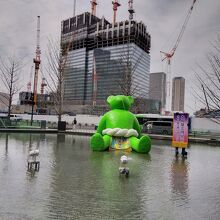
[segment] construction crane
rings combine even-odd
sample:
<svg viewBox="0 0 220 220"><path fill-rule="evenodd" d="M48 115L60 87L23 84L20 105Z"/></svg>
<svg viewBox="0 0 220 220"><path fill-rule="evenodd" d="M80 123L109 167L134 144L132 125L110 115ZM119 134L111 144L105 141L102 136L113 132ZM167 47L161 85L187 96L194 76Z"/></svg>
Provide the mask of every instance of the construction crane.
<svg viewBox="0 0 220 220"><path fill-rule="evenodd" d="M96 105L97 97L97 77L96 66L96 62L95 55L93 52L93 107L97 106Z"/></svg>
<svg viewBox="0 0 220 220"><path fill-rule="evenodd" d="M133 8L133 0L129 0L128 2L129 6L128 13L129 11L129 20L133 20L133 15L135 12Z"/></svg>
<svg viewBox="0 0 220 220"><path fill-rule="evenodd" d="M29 82L27 84L27 91L30 92L31 92L32 82L31 84L32 79L33 69L33 64L31 67L30 78Z"/></svg>
<svg viewBox="0 0 220 220"><path fill-rule="evenodd" d="M41 61L40 58L41 51L40 50L40 16L38 16L37 25L37 41L36 52L36 56L33 60L33 61L35 65L34 83L34 103L36 109L37 103L37 90L38 78L38 74Z"/></svg>
<svg viewBox="0 0 220 220"><path fill-rule="evenodd" d="M33 61L35 65L34 80L34 85L33 92L34 98L32 106L31 123L32 126L33 118L33 113L35 108L36 111L37 105L37 90L38 78L38 74L41 61L40 56L41 53L40 48L40 16L38 16L37 19L37 37L36 50L35 55L36 53L35 59L34 57Z"/></svg>
<svg viewBox="0 0 220 220"><path fill-rule="evenodd" d="M116 18L117 12L118 7L121 6L121 5L118 0L114 0L113 2L112 0L113 8L113 13L114 11L113 20L113 26L116 22Z"/></svg>
<svg viewBox="0 0 220 220"><path fill-rule="evenodd" d="M171 60L171 59L174 55L177 48L182 38L188 22L193 10L195 4L197 0L193 0L193 2L189 10L182 27L177 39L176 42L173 47L170 51L171 52L166 52L160 51L163 55L164 53L164 59L163 57L162 61L167 60L167 61L170 66Z"/></svg>
<svg viewBox="0 0 220 220"><path fill-rule="evenodd" d="M44 87L47 86L46 82L46 78L44 77L42 77L41 88L41 94L40 109L41 114L42 113L46 113L45 103L46 99L45 101L44 91Z"/></svg>
<svg viewBox="0 0 220 220"><path fill-rule="evenodd" d="M91 9L92 15L96 16L96 10L97 4L96 0L92 0L91 3Z"/></svg>
<svg viewBox="0 0 220 220"><path fill-rule="evenodd" d="M76 13L76 0L74 0L73 11L73 17L75 17Z"/></svg>
<svg viewBox="0 0 220 220"><path fill-rule="evenodd" d="M93 54L93 107L96 106L97 92L97 78L96 67L95 54ZM94 1L91 1L91 5L92 15L96 16L96 8L97 4L96 0L92 0Z"/></svg>
<svg viewBox="0 0 220 220"><path fill-rule="evenodd" d="M182 26L181 30L173 47L170 51L171 52L166 52L160 51L161 55L162 53L164 57L163 56L162 61L167 61L167 67L168 81L168 85L167 102L167 110L171 110L171 93L172 89L171 78L171 60L175 53L182 38L188 22L192 13L195 4L197 0L193 0L193 2L189 10Z"/></svg>

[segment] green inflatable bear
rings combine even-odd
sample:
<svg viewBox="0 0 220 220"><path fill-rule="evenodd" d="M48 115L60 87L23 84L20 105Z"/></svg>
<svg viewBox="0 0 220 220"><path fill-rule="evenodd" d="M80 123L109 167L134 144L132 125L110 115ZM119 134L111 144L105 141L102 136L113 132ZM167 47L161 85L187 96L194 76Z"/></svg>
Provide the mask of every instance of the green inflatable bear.
<svg viewBox="0 0 220 220"><path fill-rule="evenodd" d="M97 131L92 137L90 142L91 148L95 151L103 151L107 149L112 145L112 141L116 138L124 138L128 140L130 146L129 147L135 151L139 153L148 153L151 148L151 141L149 137L145 135L141 135L141 129L137 119L129 110L134 101L133 97L121 95L115 96L108 96L107 102L112 110L104 114L100 121L98 126Z"/></svg>

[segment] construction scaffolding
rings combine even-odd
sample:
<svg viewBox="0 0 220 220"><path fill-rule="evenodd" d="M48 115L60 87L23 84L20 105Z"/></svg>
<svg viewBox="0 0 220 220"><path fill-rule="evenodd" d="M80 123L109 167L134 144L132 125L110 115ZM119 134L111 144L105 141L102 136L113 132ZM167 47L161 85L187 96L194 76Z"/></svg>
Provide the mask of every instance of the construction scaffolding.
<svg viewBox="0 0 220 220"><path fill-rule="evenodd" d="M61 42L62 47L64 52L68 46L70 39L74 33L75 38L70 46L69 51L87 47L87 50L92 50L96 48L101 48L130 43L134 43L142 49L149 54L150 50L151 42L151 38L148 32L146 26L142 22L138 22L130 20L115 23L114 25L110 23L104 18L100 19L97 17L87 12L85 13L66 20L62 21Z"/></svg>

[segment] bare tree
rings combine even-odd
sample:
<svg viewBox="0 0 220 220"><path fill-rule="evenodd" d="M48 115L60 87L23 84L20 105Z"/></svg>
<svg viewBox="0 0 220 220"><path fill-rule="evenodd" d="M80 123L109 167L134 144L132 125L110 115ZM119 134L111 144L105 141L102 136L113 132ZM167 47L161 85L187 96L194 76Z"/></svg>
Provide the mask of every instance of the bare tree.
<svg viewBox="0 0 220 220"><path fill-rule="evenodd" d="M137 82L135 82L135 72L138 67L138 66L142 60L144 55L144 50L142 53L134 63L131 62L131 59L134 55L130 48L131 46L132 45L128 44L127 45L122 54L121 53L121 57L119 60L120 65L122 69L122 77L118 82L121 92L121 94L129 96L137 96L138 93L140 93L140 89Z"/></svg>
<svg viewBox="0 0 220 220"><path fill-rule="evenodd" d="M144 51L139 55L138 56L137 60L134 60L135 55L133 50L131 50L131 45L127 44L123 51L119 60L120 67L122 72L122 78L120 78L118 82L117 82L120 88L121 94L128 96L134 96L135 98L134 107L133 105L133 110L135 113L139 113L145 104L144 98L143 100L144 95L142 92L138 82L137 82L135 77L135 73L138 67L141 63L144 57L145 52ZM135 62L130 61L133 59L134 61Z"/></svg>
<svg viewBox="0 0 220 220"><path fill-rule="evenodd" d="M5 87L6 92L5 97L4 97L6 101L4 101L8 108L8 117L10 117L11 112L12 108L12 104L14 96L20 89L19 84L19 79L21 70L23 66L22 60L18 59L14 57L9 57L4 60L0 59L0 73L2 81Z"/></svg>
<svg viewBox="0 0 220 220"><path fill-rule="evenodd" d="M59 43L52 41L54 40L49 40L48 47L47 60L48 64L46 68L46 71L49 77L49 81L47 78L47 84L50 91L51 98L52 98L55 111L57 113L58 117L58 121L62 120L63 109L64 89L64 74L67 62L67 56L69 49L69 48L66 49L62 51L62 49Z"/></svg>
<svg viewBox="0 0 220 220"><path fill-rule="evenodd" d="M196 89L194 89L194 95L202 104L206 106L208 111L220 109L220 37L219 35L217 39L212 46L213 46L211 51L206 55L207 59L207 68L203 65L198 64L198 71L195 71L195 75L198 81L196 85Z"/></svg>

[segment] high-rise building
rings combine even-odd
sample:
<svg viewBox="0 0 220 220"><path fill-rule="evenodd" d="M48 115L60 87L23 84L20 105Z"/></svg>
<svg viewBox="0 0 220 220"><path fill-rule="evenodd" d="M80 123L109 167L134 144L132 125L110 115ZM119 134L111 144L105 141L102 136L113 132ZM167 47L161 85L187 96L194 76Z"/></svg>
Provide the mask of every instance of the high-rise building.
<svg viewBox="0 0 220 220"><path fill-rule="evenodd" d="M61 24L61 44L64 55L66 50L68 51L67 60L67 64L65 68L64 91L64 101L67 103L82 105L101 105L105 103L108 96L118 94L131 94L135 97L145 98L149 98L150 47L151 39L147 31L146 27L142 22L130 21L124 21L113 24L107 21L104 17L101 19L87 12L80 15L64 20Z"/></svg>
<svg viewBox="0 0 220 220"><path fill-rule="evenodd" d="M166 103L166 74L163 72L157 72L155 73L151 73L150 76L150 80L149 97L150 99L159 101L161 102L161 106L164 110Z"/></svg>
<svg viewBox="0 0 220 220"><path fill-rule="evenodd" d="M8 111L9 99L9 94L0 92L0 112L7 112Z"/></svg>
<svg viewBox="0 0 220 220"><path fill-rule="evenodd" d="M185 90L185 79L182 77L174 77L172 81L172 111L184 111L184 106Z"/></svg>

